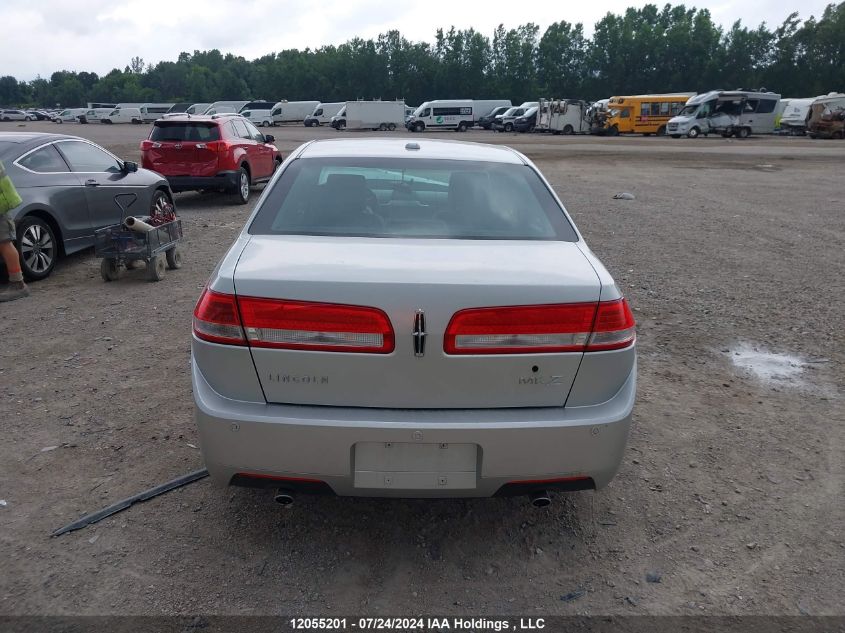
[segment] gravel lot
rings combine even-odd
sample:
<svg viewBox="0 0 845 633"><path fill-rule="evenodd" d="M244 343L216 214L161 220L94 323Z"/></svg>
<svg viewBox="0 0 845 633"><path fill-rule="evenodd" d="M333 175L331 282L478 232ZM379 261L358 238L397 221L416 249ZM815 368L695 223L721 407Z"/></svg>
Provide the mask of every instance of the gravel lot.
<svg viewBox="0 0 845 633"><path fill-rule="evenodd" d="M635 309L639 325L639 396L629 448L620 473L609 488L598 492L555 496L550 509L536 510L523 499L404 501L303 497L287 510L273 503L265 491L215 488L206 480L137 506L81 531L51 539L51 531L88 512L202 466L192 414L189 357L190 314L200 287L251 211L219 195L179 194L176 203L185 225L185 267L149 284L140 269L111 284L102 283L92 251L69 257L48 280L33 285L32 298L0 307L4 337L0 359L0 518L0 615L21 614L530 614L843 614L845 548L843 371L845 200L842 184L845 143L794 138L697 139L558 137L476 132L446 138L510 144L535 160L559 192L589 243L612 272ZM138 144L148 127L38 123L24 129L84 135L128 159L139 159ZM332 129L273 128L284 153L310 138L339 136ZM635 194L636 200L612 200L622 190Z"/></svg>

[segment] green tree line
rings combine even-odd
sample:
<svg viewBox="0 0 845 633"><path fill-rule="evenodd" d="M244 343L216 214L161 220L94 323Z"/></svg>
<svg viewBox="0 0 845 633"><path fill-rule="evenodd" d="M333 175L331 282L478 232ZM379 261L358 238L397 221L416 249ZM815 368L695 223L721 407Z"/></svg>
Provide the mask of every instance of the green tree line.
<svg viewBox="0 0 845 633"><path fill-rule="evenodd" d="M473 29L438 29L433 43L409 41L394 29L373 39L354 38L343 44L303 50L287 49L251 60L216 50L184 52L177 59L146 66L137 56L123 70L115 69L102 77L92 72L55 71L50 77L24 82L12 76L0 77L0 105L71 106L92 102L208 102L225 99L310 100L336 101L361 98L404 99L411 105L435 98L509 98L517 102L543 96L592 99L640 93L764 87L787 96L811 96L845 88L845 2L827 5L821 17L801 21L794 12L772 31L765 23L751 29L737 21L729 29L715 23L708 10L669 5L630 8L620 15L609 13L596 24L591 38L586 36L582 23L554 22L541 35L539 27L531 22L508 30L501 24L489 37Z"/></svg>

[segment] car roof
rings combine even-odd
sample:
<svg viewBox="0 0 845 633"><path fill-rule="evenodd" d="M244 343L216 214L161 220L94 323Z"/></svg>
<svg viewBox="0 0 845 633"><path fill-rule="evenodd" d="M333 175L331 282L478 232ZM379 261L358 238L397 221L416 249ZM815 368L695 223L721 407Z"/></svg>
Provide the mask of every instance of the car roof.
<svg viewBox="0 0 845 633"><path fill-rule="evenodd" d="M54 140L67 139L76 139L77 137L67 135L48 133L26 132L0 132L0 143L29 144L27 143L38 141L47 143Z"/></svg>
<svg viewBox="0 0 845 633"><path fill-rule="evenodd" d="M156 124L163 120L168 123L177 122L192 122L215 123L221 123L229 118L233 116L240 116L236 113L223 113L216 115L193 115L182 113L172 113L163 119L159 119L155 121Z"/></svg>
<svg viewBox="0 0 845 633"><path fill-rule="evenodd" d="M302 148L298 157L304 158L327 157L372 157L415 158L476 161L518 164L525 164L523 157L509 147L469 142L432 139L421 139L405 137L396 139L379 139L375 138L353 139L330 139L313 141Z"/></svg>

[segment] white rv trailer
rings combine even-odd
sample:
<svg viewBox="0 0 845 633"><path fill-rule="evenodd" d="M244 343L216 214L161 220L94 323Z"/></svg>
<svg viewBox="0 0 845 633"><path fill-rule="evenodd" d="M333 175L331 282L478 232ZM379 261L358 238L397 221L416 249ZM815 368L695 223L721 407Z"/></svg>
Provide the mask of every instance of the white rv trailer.
<svg viewBox="0 0 845 633"><path fill-rule="evenodd" d="M549 131L555 134L572 134L589 133L591 126L588 114L589 104L581 100L569 99L557 99L547 100L542 98L539 102L539 108L535 127L535 131Z"/></svg>
<svg viewBox="0 0 845 633"><path fill-rule="evenodd" d="M288 123L302 123L306 117L313 113L314 109L319 105L320 101L280 101L274 105L271 112L272 124L276 125Z"/></svg>
<svg viewBox="0 0 845 633"><path fill-rule="evenodd" d="M691 97L678 115L669 120L667 124L667 133L675 139L685 135L692 138L717 132L725 137L734 136L745 138L752 134L761 134L774 133L775 113L781 95L770 92L736 90L732 91L716 90Z"/></svg>
<svg viewBox="0 0 845 633"><path fill-rule="evenodd" d="M341 109L345 106L345 102L329 102L327 103L321 103L315 107L311 114L304 119L304 124L306 127L319 126L323 124L330 124L333 117L339 113Z"/></svg>
<svg viewBox="0 0 845 633"><path fill-rule="evenodd" d="M331 125L336 129L365 130L387 130L392 131L404 124L405 112L405 106L404 101L348 101L332 119Z"/></svg>
<svg viewBox="0 0 845 633"><path fill-rule="evenodd" d="M786 133L794 135L802 135L806 134L807 126L807 120L809 116L811 106L818 97L804 98L790 99L788 104L784 110L780 120L780 128L782 133Z"/></svg>
<svg viewBox="0 0 845 633"><path fill-rule="evenodd" d="M422 103L406 121L406 126L410 131L421 132L427 129L451 129L461 132L473 127L480 118L496 107L509 105L509 100L487 100L452 99L448 100L435 100Z"/></svg>

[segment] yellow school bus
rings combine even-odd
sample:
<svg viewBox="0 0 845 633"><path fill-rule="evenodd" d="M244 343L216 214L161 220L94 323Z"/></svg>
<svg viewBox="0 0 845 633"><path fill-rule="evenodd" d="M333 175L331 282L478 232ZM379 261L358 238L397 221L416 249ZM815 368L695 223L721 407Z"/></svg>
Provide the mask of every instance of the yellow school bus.
<svg viewBox="0 0 845 633"><path fill-rule="evenodd" d="M623 96L615 96L610 98L607 105L608 113L604 128L604 133L610 135L627 134L664 135L666 131L666 125L670 118L677 115L685 105L688 99L697 93L675 93L667 94Z"/></svg>

